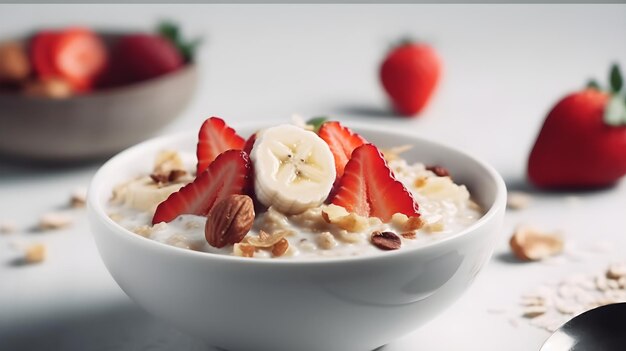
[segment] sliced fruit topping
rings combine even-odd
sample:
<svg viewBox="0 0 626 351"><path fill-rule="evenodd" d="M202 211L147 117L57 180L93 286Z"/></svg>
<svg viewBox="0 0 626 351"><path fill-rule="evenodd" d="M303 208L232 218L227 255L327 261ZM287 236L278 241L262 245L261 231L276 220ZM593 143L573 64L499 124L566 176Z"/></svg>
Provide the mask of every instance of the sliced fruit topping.
<svg viewBox="0 0 626 351"><path fill-rule="evenodd" d="M97 76L103 71L107 63L107 52L104 44L100 38L90 30L83 28L73 28L63 32L57 40L53 53L54 57L54 64L59 74L70 82L74 88L80 91L84 91L90 89Z"/></svg>
<svg viewBox="0 0 626 351"><path fill-rule="evenodd" d="M255 143L256 139L256 133L255 133L251 135L245 142L243 149L246 153L250 155Z"/></svg>
<svg viewBox="0 0 626 351"><path fill-rule="evenodd" d="M294 214L319 205L328 197L336 176L333 155L325 142L313 132L291 125L279 125L259 132L251 154L254 167L255 189L255 194L258 200L265 206L271 206L283 213Z"/></svg>
<svg viewBox="0 0 626 351"><path fill-rule="evenodd" d="M218 156L204 172L200 173L192 183L186 185L177 192L172 194L163 202L158 205L152 223L169 222L182 214L207 215L215 203L233 194L243 194L249 180L250 162L248 155L240 150L228 150Z"/></svg>
<svg viewBox="0 0 626 351"><path fill-rule="evenodd" d="M219 117L211 117L204 122L199 131L199 141L197 147L197 159L198 157L197 174L199 175L215 160L218 155L228 150L242 150L246 141L240 136Z"/></svg>
<svg viewBox="0 0 626 351"><path fill-rule="evenodd" d="M358 147L368 142L362 137L336 121L324 122L319 129L318 135L327 143L334 156L337 178L339 179L343 175L345 166L349 161L353 151Z"/></svg>
<svg viewBox="0 0 626 351"><path fill-rule="evenodd" d="M365 144L355 149L350 160L346 165L344 175L340 180L336 191L330 203L343 207L349 212L366 217L377 217L388 223L396 212L411 217L419 216L418 205L411 194L400 181L396 180L392 172L387 165L382 155L373 144Z"/></svg>

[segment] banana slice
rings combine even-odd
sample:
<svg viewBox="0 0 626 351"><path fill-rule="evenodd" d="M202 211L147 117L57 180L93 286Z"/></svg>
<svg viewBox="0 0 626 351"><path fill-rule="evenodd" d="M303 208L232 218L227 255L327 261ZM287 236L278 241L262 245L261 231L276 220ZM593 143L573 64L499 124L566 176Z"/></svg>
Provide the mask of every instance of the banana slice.
<svg viewBox="0 0 626 351"><path fill-rule="evenodd" d="M159 187L151 178L146 176L134 180L125 184L123 188L117 190L120 202L129 207L142 211L153 213L158 205L163 201L169 197L169 195L179 190L186 183L175 183L168 185Z"/></svg>
<svg viewBox="0 0 626 351"><path fill-rule="evenodd" d="M272 206L279 211L285 214L296 214L321 204L327 197L331 189L336 176L333 154L326 143L313 132L291 125L280 125L263 130L257 134L257 139L250 155L253 162L255 174L255 190L257 199L266 206Z"/></svg>

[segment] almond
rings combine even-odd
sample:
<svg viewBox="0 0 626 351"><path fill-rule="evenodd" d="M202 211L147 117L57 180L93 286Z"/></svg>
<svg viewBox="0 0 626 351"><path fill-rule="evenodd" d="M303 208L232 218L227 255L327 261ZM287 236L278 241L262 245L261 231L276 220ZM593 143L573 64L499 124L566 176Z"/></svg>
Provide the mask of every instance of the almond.
<svg viewBox="0 0 626 351"><path fill-rule="evenodd" d="M441 166L435 165L431 166L426 167L426 169L434 173L436 176L441 177L450 176L449 171L445 168Z"/></svg>
<svg viewBox="0 0 626 351"><path fill-rule="evenodd" d="M248 196L244 195L232 195L215 204L208 214L205 226L205 237L207 241L211 246L219 248L241 242L252 226L254 221L255 215L252 199Z"/></svg>
<svg viewBox="0 0 626 351"><path fill-rule="evenodd" d="M284 238L283 237L280 241L275 244L272 248L272 254L274 257L278 257L282 256L286 253L289 248L289 241Z"/></svg>
<svg viewBox="0 0 626 351"><path fill-rule="evenodd" d="M372 233L371 242L377 247L383 250L395 250L401 248L401 239L395 234L391 232L381 232L377 231Z"/></svg>
<svg viewBox="0 0 626 351"><path fill-rule="evenodd" d="M532 261L541 260L553 256L562 252L564 244L563 239L560 234L543 232L527 227L518 227L509 242L512 251L515 256L521 260L526 261Z"/></svg>

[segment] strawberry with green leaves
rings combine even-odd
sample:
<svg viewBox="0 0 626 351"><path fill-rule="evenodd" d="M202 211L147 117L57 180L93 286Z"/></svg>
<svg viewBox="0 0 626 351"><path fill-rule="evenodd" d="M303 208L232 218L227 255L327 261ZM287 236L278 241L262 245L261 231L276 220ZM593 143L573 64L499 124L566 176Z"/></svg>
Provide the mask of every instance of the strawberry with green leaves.
<svg viewBox="0 0 626 351"><path fill-rule="evenodd" d="M623 86L623 81L618 65L613 65L610 72L610 87L602 90L597 83L591 82L586 89L569 95L556 104L547 117L530 154L528 162L528 178L536 186L549 189L570 188L595 188L613 185L626 174L626 96Z"/></svg>

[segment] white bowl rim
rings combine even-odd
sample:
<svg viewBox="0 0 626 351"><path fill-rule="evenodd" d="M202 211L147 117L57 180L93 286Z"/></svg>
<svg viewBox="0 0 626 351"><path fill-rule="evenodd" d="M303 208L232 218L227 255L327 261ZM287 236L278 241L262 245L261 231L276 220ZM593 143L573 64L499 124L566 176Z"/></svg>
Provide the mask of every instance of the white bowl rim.
<svg viewBox="0 0 626 351"><path fill-rule="evenodd" d="M340 257L327 257L316 259L278 259L258 259L218 254L179 248L138 235L123 227L111 219L106 213L105 209L94 194L94 189L99 188L103 180L104 174L111 165L131 156L152 145L161 144L165 140L176 139L194 134L198 132L185 131L161 136L150 139L128 148L114 156L102 165L93 177L89 187L87 203L88 210L97 215L112 232L134 242L138 245L145 245L146 249L162 250L163 254L178 255L203 260L213 260L251 265L292 266L304 266L335 264L343 262L348 263L385 259L415 254L426 251L431 251L459 240L492 220L500 210L505 211L507 192L505 182L497 171L490 165L478 158L464 151L413 133L392 128L360 122L349 121L349 127L356 129L367 130L374 133L379 132L391 133L417 139L448 151L462 155L486 170L495 184L496 190L495 198L489 210L477 221L468 227L454 234L427 244L400 250L386 251L374 254ZM248 123L232 124L234 128L262 129L267 123Z"/></svg>

